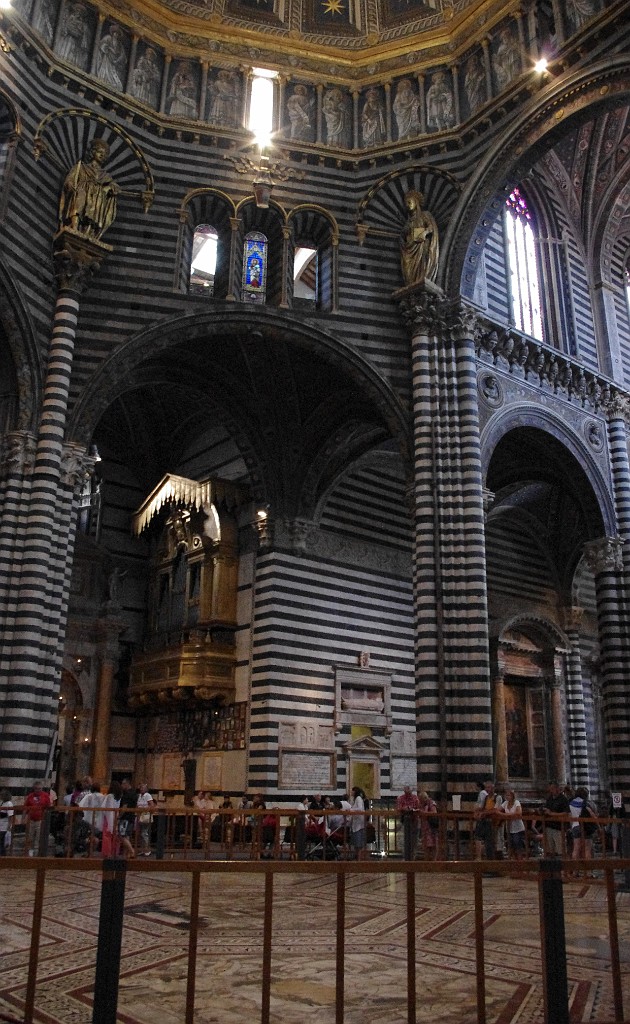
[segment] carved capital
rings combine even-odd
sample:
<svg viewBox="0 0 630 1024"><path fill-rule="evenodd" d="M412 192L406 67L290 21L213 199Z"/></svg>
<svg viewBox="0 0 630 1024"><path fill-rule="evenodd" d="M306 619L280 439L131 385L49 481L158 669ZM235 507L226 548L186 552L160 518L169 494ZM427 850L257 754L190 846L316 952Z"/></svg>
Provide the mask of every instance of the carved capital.
<svg viewBox="0 0 630 1024"><path fill-rule="evenodd" d="M65 445L62 452L60 471L61 471L61 483L71 489L74 493L78 493L91 476L96 462L96 457L88 454L82 445L72 442Z"/></svg>
<svg viewBox="0 0 630 1024"><path fill-rule="evenodd" d="M53 255L59 291L68 291L80 294L90 281L92 275L106 256L113 251L113 247L96 240L87 238L65 227L55 235L53 242Z"/></svg>
<svg viewBox="0 0 630 1024"><path fill-rule="evenodd" d="M584 557L589 568L595 576L605 572L620 572L623 567L622 555L623 541L619 538L606 537L584 544Z"/></svg>
<svg viewBox="0 0 630 1024"><path fill-rule="evenodd" d="M484 487L482 490L482 497L484 513L484 516L487 517L493 506L495 501L496 496L495 492L490 491L489 489Z"/></svg>
<svg viewBox="0 0 630 1024"><path fill-rule="evenodd" d="M297 518L286 522L286 528L290 538L293 551L298 555L302 555L305 553L311 538L316 529L316 525L312 521L304 519Z"/></svg>
<svg viewBox="0 0 630 1024"><path fill-rule="evenodd" d="M19 430L10 433L5 437L4 444L0 458L0 472L2 476L22 477L31 473L35 463L37 444L36 439L33 434L23 430Z"/></svg>
<svg viewBox="0 0 630 1024"><path fill-rule="evenodd" d="M606 412L608 420L617 419L622 418L627 426L630 422L630 402L626 397L616 392L610 399L606 408Z"/></svg>
<svg viewBox="0 0 630 1024"><path fill-rule="evenodd" d="M567 632L578 632L581 628L584 616L584 608L574 606L564 608L564 618L565 628Z"/></svg>
<svg viewBox="0 0 630 1024"><path fill-rule="evenodd" d="M399 301L399 307L403 320L411 328L412 334L424 334L428 336L442 335L448 329L450 304L445 301L444 294L440 288L429 281L425 281L420 284L411 285L395 292L393 297Z"/></svg>

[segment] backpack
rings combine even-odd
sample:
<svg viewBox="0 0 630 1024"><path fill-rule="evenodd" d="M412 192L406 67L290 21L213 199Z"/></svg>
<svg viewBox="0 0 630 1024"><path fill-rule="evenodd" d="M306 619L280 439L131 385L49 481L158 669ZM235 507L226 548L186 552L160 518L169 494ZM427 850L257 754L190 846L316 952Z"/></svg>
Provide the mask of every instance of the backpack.
<svg viewBox="0 0 630 1024"><path fill-rule="evenodd" d="M583 826L583 833L586 838L592 838L598 830L598 824L593 819L590 809L586 800L584 800L580 813L580 819L587 819Z"/></svg>

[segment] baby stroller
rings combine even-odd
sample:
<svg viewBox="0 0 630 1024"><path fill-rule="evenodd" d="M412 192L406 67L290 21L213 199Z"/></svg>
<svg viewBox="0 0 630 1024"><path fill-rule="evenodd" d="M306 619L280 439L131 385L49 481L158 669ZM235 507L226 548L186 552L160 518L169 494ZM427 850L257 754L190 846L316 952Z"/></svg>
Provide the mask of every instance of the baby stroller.
<svg viewBox="0 0 630 1024"><path fill-rule="evenodd" d="M305 860L333 860L338 859L338 850L327 831L324 819L316 819L312 818L306 821L305 832L306 847Z"/></svg>

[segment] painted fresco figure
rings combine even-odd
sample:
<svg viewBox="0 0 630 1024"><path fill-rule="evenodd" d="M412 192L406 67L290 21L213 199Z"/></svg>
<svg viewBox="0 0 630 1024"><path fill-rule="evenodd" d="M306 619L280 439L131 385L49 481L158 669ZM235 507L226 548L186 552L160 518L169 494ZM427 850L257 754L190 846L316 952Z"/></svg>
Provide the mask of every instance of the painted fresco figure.
<svg viewBox="0 0 630 1024"><path fill-rule="evenodd" d="M55 0L40 0L35 10L33 21L33 28L37 32L49 43L53 41L55 23L57 18L58 8Z"/></svg>
<svg viewBox="0 0 630 1024"><path fill-rule="evenodd" d="M132 75L131 86L131 94L137 99L151 107L157 107L161 75L157 60L156 51L151 47L147 47L145 53L138 59Z"/></svg>
<svg viewBox="0 0 630 1024"><path fill-rule="evenodd" d="M212 124L219 126L236 126L238 122L237 110L238 90L238 79L235 73L225 69L220 69L213 86L213 96L209 113L209 119Z"/></svg>
<svg viewBox="0 0 630 1024"><path fill-rule="evenodd" d="M60 230L65 228L97 241L113 222L116 216L117 206L117 198L120 188L102 166L109 154L109 148L104 139L94 139L88 152L89 161L79 160L69 172L64 182L59 205L59 226Z"/></svg>
<svg viewBox="0 0 630 1024"><path fill-rule="evenodd" d="M442 130L453 126L455 121L454 112L454 97L452 88L444 71L439 71L434 74L432 83L427 92L426 100L427 106L427 126L436 130Z"/></svg>
<svg viewBox="0 0 630 1024"><path fill-rule="evenodd" d="M347 102L341 89L335 87L325 92L323 103L323 111L326 124L327 136L327 145L336 146L342 147L347 145L349 123Z"/></svg>
<svg viewBox="0 0 630 1024"><path fill-rule="evenodd" d="M88 28L86 7L81 3L73 3L66 12L60 41L57 51L60 57L79 67L84 67L87 56L87 42Z"/></svg>
<svg viewBox="0 0 630 1024"><path fill-rule="evenodd" d="M486 100L486 77L484 68L481 60L478 54L474 54L467 63L464 80L464 87L470 113L472 113L480 107Z"/></svg>
<svg viewBox="0 0 630 1024"><path fill-rule="evenodd" d="M398 140L416 136L420 133L420 123L418 114L419 106L419 98L412 86L410 79L405 78L399 81L397 85L396 96L393 103L393 109L396 120L398 133Z"/></svg>
<svg viewBox="0 0 630 1024"><path fill-rule="evenodd" d="M571 26L573 31L577 31L581 26L595 14L598 8L594 0L567 0L567 11Z"/></svg>
<svg viewBox="0 0 630 1024"><path fill-rule="evenodd" d="M379 90L375 88L368 88L361 116L362 142L364 147L379 145L387 140L385 113Z"/></svg>
<svg viewBox="0 0 630 1024"><path fill-rule="evenodd" d="M309 96L307 87L302 84L295 84L292 95L287 98L286 109L290 124L290 138L295 139L310 141L313 135L313 126L311 120L314 105L312 100Z"/></svg>
<svg viewBox="0 0 630 1024"><path fill-rule="evenodd" d="M96 72L99 78L119 91L124 91L124 77L127 61L127 56L124 44L123 32L119 25L113 23L110 28L109 33L103 37L99 45L99 54Z"/></svg>
<svg viewBox="0 0 630 1024"><path fill-rule="evenodd" d="M420 283L426 280L434 281L437 275L439 256L439 239L436 221L430 213L422 208L424 200L422 193L411 189L404 198L408 216L401 242L401 266L404 282L408 286Z"/></svg>
<svg viewBox="0 0 630 1024"><path fill-rule="evenodd" d="M179 116L197 120L198 112L196 93L196 85L190 61L181 61L175 71L171 82L168 100L170 115Z"/></svg>
<svg viewBox="0 0 630 1024"><path fill-rule="evenodd" d="M522 71L520 50L518 42L509 28L505 27L499 32L499 40L493 62L495 77L499 91L505 89L510 83Z"/></svg>

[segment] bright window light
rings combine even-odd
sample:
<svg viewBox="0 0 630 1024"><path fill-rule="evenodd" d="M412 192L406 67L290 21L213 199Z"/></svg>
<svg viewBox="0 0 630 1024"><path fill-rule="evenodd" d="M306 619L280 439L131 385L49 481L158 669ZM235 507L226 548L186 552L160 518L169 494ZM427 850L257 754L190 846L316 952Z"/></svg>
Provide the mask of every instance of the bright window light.
<svg viewBox="0 0 630 1024"><path fill-rule="evenodd" d="M315 254L317 250L313 248L303 247L298 247L295 252L294 263L294 280L298 279L304 267Z"/></svg>
<svg viewBox="0 0 630 1024"><path fill-rule="evenodd" d="M538 272L535 238L531 222L531 215L524 197L516 187L506 202L505 223L507 242L510 279L510 289L515 326L520 330L539 340L544 340L541 301Z"/></svg>
<svg viewBox="0 0 630 1024"><path fill-rule="evenodd" d="M248 126L251 132L252 131L261 150L270 144L273 128L273 118L274 90L273 79L277 77L277 73L266 69L254 68L252 72L252 77Z"/></svg>
<svg viewBox="0 0 630 1024"><path fill-rule="evenodd" d="M205 239L194 260L191 265L192 271L199 271L205 274L214 275L216 270L217 248L217 237L210 236Z"/></svg>

